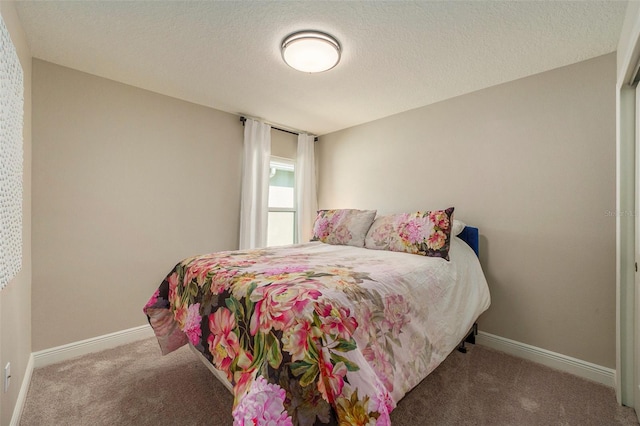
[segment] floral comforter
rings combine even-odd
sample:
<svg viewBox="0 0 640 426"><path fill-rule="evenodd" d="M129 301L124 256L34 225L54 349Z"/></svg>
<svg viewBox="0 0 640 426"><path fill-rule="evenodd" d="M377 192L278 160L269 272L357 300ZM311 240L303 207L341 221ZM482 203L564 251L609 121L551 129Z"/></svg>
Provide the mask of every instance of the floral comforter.
<svg viewBox="0 0 640 426"><path fill-rule="evenodd" d="M390 413L400 398L416 385L453 350L477 318L490 305L487 284L473 251L455 237L450 252L451 261L409 254L324 244L319 242L259 250L220 252L186 259L174 267L144 308L164 355L189 342L226 375L234 390L233 423L239 425L257 424L308 425L328 423L337 418L340 425L388 425Z"/></svg>

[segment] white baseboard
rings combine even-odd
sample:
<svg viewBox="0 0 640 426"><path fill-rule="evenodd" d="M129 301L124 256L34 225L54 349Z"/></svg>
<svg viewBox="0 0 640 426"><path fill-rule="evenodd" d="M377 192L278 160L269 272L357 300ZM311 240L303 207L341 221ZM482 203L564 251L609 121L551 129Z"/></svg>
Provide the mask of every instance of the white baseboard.
<svg viewBox="0 0 640 426"><path fill-rule="evenodd" d="M40 351L31 354L12 417L10 425L15 426L19 424L30 382L33 369L68 360L78 356L113 348L125 344L148 338L154 335L152 328L148 324L133 328ZM505 338L481 331L479 331L475 343L494 349L590 380L612 387L615 385L615 370L571 357Z"/></svg>
<svg viewBox="0 0 640 426"><path fill-rule="evenodd" d="M31 353L12 416L9 426L18 426L20 421L30 384L32 375L34 368L42 367L91 353L97 352L140 340L154 336L153 330L148 324L145 325L84 340L36 352Z"/></svg>
<svg viewBox="0 0 640 426"><path fill-rule="evenodd" d="M615 387L616 374L615 370L575 358L519 342L480 331L476 337L476 343L491 348L559 370L565 372L611 387Z"/></svg>
<svg viewBox="0 0 640 426"><path fill-rule="evenodd" d="M18 426L20 422L23 409L26 399L27 393L29 389L30 382L34 367L34 358L33 354L30 354L28 362L22 383L19 392L10 423L10 426Z"/></svg>
<svg viewBox="0 0 640 426"><path fill-rule="evenodd" d="M60 346L32 353L34 360L34 368L42 367L91 353L113 348L122 345L144 339L154 335L152 328L148 324L141 326L116 332Z"/></svg>

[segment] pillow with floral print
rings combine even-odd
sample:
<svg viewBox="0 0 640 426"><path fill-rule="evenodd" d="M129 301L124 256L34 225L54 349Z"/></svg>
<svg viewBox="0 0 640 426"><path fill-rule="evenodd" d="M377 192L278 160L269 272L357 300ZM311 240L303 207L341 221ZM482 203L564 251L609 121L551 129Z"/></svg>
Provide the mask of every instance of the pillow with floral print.
<svg viewBox="0 0 640 426"><path fill-rule="evenodd" d="M403 252L433 257L439 257L449 261L449 251L454 207L443 210L395 214L383 216L376 219L370 228L365 239L365 248Z"/></svg>
<svg viewBox="0 0 640 426"><path fill-rule="evenodd" d="M332 210L319 210L314 224L312 241L320 241L328 244L337 245L347 245L359 247L364 247L364 241L366 234L374 220L376 214L376 210L336 209Z"/></svg>

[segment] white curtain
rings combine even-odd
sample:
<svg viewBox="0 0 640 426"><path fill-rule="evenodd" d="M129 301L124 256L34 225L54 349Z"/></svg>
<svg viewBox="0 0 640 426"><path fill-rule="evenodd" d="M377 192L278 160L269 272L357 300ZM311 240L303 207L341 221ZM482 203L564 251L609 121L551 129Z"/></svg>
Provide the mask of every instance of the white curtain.
<svg viewBox="0 0 640 426"><path fill-rule="evenodd" d="M271 146L270 126L252 119L246 119L244 130L244 153L242 183L239 249L248 249L265 247L267 242L268 200L269 186L270 156Z"/></svg>
<svg viewBox="0 0 640 426"><path fill-rule="evenodd" d="M0 149L0 289L4 288L18 273L22 269L23 243L23 177L24 173L23 164L24 154L23 149L24 105L24 74L15 47L12 42L9 31L0 15Z"/></svg>
<svg viewBox="0 0 640 426"><path fill-rule="evenodd" d="M296 180L295 185L297 209L297 227L298 243L304 243L310 241L312 235L313 225L317 212L316 178L315 169L314 146L314 136L303 134L299 134L298 139L296 169Z"/></svg>

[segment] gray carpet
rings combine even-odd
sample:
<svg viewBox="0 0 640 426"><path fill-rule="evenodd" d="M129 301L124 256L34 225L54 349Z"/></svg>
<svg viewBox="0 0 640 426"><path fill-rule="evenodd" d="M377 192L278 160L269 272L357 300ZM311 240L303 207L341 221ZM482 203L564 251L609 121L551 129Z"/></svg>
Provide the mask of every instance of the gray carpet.
<svg viewBox="0 0 640 426"><path fill-rule="evenodd" d="M35 370L33 374L21 421L21 426L42 425L96 426L101 425L232 425L231 412L232 397L186 346L162 358L156 340L152 338ZM401 401L391 417L393 426L432 425L638 425L632 408L617 406L613 389L597 384L483 347L471 345L467 355L455 351L428 377Z"/></svg>

